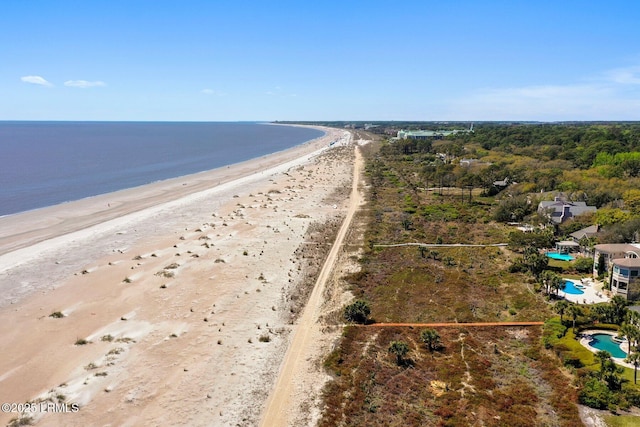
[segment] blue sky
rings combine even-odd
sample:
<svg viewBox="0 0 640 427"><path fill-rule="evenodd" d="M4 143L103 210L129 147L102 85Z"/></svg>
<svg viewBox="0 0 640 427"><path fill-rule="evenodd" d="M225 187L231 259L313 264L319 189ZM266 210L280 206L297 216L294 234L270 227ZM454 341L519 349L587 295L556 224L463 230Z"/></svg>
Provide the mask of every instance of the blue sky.
<svg viewBox="0 0 640 427"><path fill-rule="evenodd" d="M0 9L0 120L170 120L183 121L296 120L640 120L640 2L626 0L500 1L427 0L417 1L264 1L130 0L126 1L4 0Z"/></svg>

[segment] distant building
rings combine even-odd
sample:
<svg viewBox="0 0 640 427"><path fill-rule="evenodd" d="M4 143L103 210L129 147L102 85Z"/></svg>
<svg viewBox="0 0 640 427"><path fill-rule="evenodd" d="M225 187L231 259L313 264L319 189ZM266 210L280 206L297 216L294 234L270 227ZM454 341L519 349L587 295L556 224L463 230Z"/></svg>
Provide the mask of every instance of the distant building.
<svg viewBox="0 0 640 427"><path fill-rule="evenodd" d="M573 217L590 212L596 212L597 208L594 206L587 206L585 202L580 202L566 201L557 196L553 201L543 201L539 203L538 210L539 213L548 217L550 221L559 224Z"/></svg>
<svg viewBox="0 0 640 427"><path fill-rule="evenodd" d="M599 230L599 225L597 224L582 229L570 234L569 236L572 241L578 242L584 238L590 238L596 236Z"/></svg>
<svg viewBox="0 0 640 427"><path fill-rule="evenodd" d="M444 130L432 131L428 130L408 131L402 130L398 131L397 135L397 139L407 139L426 140L430 139L437 140L442 139L448 136L457 134L462 133L472 132L471 128L468 130L464 129L462 130Z"/></svg>
<svg viewBox="0 0 640 427"><path fill-rule="evenodd" d="M479 160L474 158L464 158L459 161L460 166L466 167L470 167L471 165L479 162Z"/></svg>
<svg viewBox="0 0 640 427"><path fill-rule="evenodd" d="M567 240L563 241L560 241L555 243L555 247L557 252L561 254L567 254L571 253L578 252L580 247L579 243L572 241Z"/></svg>
<svg viewBox="0 0 640 427"><path fill-rule="evenodd" d="M493 186L501 188L501 189L507 187L510 183L509 178L507 177L502 180L498 180L493 182Z"/></svg>

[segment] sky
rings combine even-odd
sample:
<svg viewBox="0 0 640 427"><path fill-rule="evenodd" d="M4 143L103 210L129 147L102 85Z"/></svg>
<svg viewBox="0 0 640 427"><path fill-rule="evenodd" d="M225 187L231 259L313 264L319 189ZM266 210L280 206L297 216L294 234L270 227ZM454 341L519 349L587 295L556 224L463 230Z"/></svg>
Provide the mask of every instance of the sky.
<svg viewBox="0 0 640 427"><path fill-rule="evenodd" d="M533 0L306 1L146 0L3 0L0 9L0 120L210 121L335 120L414 120L437 121L531 120L546 121L583 120L640 120L640 2L628 0Z"/></svg>

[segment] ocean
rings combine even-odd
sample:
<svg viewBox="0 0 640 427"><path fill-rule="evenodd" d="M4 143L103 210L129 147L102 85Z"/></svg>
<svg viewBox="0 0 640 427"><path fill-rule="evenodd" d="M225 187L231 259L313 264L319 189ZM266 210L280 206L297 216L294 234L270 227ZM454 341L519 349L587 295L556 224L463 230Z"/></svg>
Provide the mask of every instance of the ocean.
<svg viewBox="0 0 640 427"><path fill-rule="evenodd" d="M0 216L7 215L75 200L224 166L283 150L322 136L323 132L315 129L254 123L190 122L46 122L0 121Z"/></svg>

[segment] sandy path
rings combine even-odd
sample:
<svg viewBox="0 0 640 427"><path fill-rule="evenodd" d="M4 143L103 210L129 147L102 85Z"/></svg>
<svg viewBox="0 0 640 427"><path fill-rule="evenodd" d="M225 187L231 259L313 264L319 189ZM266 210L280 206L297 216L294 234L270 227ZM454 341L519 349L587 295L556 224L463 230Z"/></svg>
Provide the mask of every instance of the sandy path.
<svg viewBox="0 0 640 427"><path fill-rule="evenodd" d="M266 427L294 425L295 414L298 408L292 407L299 398L296 399L296 393L305 392L304 387L300 387L299 381L304 375L304 370L308 362L314 355L308 353L319 332L319 326L318 322L326 283L332 271L342 245L355 213L362 202L362 197L358 190L359 178L363 164L363 160L358 149L356 147L351 194L347 213L331 250L322 268L306 307L295 329L294 335L282 364L278 378L272 390L262 417L261 425Z"/></svg>
<svg viewBox="0 0 640 427"><path fill-rule="evenodd" d="M298 257L295 250L304 244L310 225L343 216L348 202L332 194L351 183L351 163L342 153L351 148L337 147L309 157L305 154L273 168L173 200L158 199L156 205L139 210L132 201L130 213L81 229L63 234L0 256L0 288L23 290L5 300L6 305L0 308L0 334L3 338L0 362L0 401L21 403L30 400L79 403L79 413L35 413L36 425L200 425L205 426L256 425L288 344L290 327L289 294L303 278L306 265L315 259ZM343 131L335 131L326 138L348 140ZM5 424L18 414L1 413L0 424ZM89 345L73 345L79 339L89 340ZM60 215L73 215L63 205ZM49 317L59 310L64 318ZM51 227L56 228L57 217L53 215Z"/></svg>

